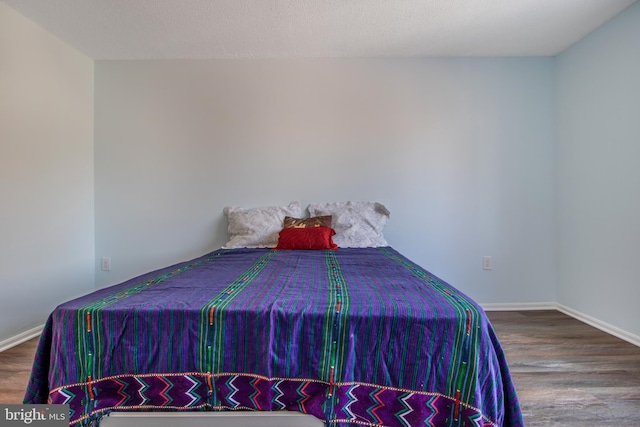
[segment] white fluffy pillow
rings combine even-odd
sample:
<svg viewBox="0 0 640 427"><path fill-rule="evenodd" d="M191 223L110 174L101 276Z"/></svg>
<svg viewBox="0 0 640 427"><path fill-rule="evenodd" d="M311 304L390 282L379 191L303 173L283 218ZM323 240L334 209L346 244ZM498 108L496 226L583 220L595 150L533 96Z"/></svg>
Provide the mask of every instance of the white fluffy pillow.
<svg viewBox="0 0 640 427"><path fill-rule="evenodd" d="M283 221L285 216L289 216L298 218L302 216L302 211L299 202L292 202L287 206L275 206L247 209L233 206L225 207L223 211L228 220L228 231L230 239L223 247L228 249L233 248L253 248L276 247L278 242L279 233L283 227Z"/></svg>
<svg viewBox="0 0 640 427"><path fill-rule="evenodd" d="M341 202L310 204L308 208L311 217L327 215L332 215L332 227L336 233L332 240L340 247L369 247L388 246L382 231L390 215L385 206L376 202Z"/></svg>

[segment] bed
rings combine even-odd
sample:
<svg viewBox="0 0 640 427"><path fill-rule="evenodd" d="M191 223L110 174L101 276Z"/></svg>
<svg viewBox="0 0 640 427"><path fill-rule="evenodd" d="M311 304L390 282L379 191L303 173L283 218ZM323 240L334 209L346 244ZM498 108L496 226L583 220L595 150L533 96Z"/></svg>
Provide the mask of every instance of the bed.
<svg viewBox="0 0 640 427"><path fill-rule="evenodd" d="M218 414L217 425L244 425L269 420L271 425L382 426L522 426L519 405L502 349L483 310L468 297L414 263L389 246L382 232L390 212L379 202L346 202L309 204L307 218L298 201L288 205L246 209L235 206L224 207L230 240L223 248L193 260L158 270L60 305L48 318L38 348L24 403L68 404L71 426L97 426L104 416L114 413L104 424L132 426L132 411L144 417L146 425L177 424L175 414L183 425L200 425L200 414ZM258 422L250 413L266 414Z"/></svg>
<svg viewBox="0 0 640 427"><path fill-rule="evenodd" d="M520 408L501 346L483 310L467 296L414 263L389 246L371 248L341 248L337 250L283 250L254 248L220 249L193 260L153 272L60 305L48 318L38 349L24 403L69 404L71 411L71 425L97 425L101 418L115 411L292 411L312 415L329 426L523 426Z"/></svg>

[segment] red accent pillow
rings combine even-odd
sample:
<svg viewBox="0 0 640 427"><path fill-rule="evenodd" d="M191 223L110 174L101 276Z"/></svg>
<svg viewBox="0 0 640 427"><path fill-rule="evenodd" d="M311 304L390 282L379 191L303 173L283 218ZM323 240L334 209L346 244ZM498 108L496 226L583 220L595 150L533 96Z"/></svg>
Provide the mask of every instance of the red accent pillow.
<svg viewBox="0 0 640 427"><path fill-rule="evenodd" d="M339 247L333 242L332 237L336 233L332 228L323 226L308 228L285 228L280 231L278 244L275 249L284 249L293 250L297 249L304 250L308 250L337 249Z"/></svg>

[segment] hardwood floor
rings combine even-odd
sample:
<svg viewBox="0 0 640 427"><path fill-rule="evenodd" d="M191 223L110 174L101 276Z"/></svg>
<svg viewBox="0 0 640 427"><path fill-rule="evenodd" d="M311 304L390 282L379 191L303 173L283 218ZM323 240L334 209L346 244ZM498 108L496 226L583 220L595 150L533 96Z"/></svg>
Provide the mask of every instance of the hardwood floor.
<svg viewBox="0 0 640 427"><path fill-rule="evenodd" d="M615 427L640 427L640 348L616 338L556 311L523 311L519 312L492 312L488 313L505 351L524 414L525 422L528 427L576 427L580 426ZM34 339L0 354L0 403L20 403L23 397L38 339Z"/></svg>
<svg viewBox="0 0 640 427"><path fill-rule="evenodd" d="M37 337L22 344L0 353L0 403L9 404L22 403L31 370L38 341Z"/></svg>
<svg viewBox="0 0 640 427"><path fill-rule="evenodd" d="M488 312L489 317L504 349L518 394L527 426L560 426L565 427L592 426L605 427L640 426L640 348L596 329L557 311L525 311L521 312Z"/></svg>

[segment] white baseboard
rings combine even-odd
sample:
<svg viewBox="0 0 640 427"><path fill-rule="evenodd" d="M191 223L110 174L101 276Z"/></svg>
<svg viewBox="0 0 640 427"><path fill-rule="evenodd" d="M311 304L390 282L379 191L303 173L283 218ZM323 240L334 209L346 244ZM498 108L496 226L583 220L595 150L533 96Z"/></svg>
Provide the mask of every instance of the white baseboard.
<svg viewBox="0 0 640 427"><path fill-rule="evenodd" d="M640 347L640 336L631 333L602 321L561 304L557 303L555 308L559 311L587 324L616 337Z"/></svg>
<svg viewBox="0 0 640 427"><path fill-rule="evenodd" d="M556 310L558 305L554 302L540 302L538 303L490 303L480 304L484 311L518 311L541 310Z"/></svg>
<svg viewBox="0 0 640 427"><path fill-rule="evenodd" d="M631 333L573 309L558 303L552 302L541 302L537 303L490 303L480 304L484 311L517 311L540 310L557 310L563 313L587 324L639 347L640 347L640 336ZM41 325L0 342L0 353L40 335L45 325Z"/></svg>
<svg viewBox="0 0 640 427"><path fill-rule="evenodd" d="M36 337L40 336L45 325L41 325L21 333L15 336L0 342L0 353L29 340Z"/></svg>
<svg viewBox="0 0 640 427"><path fill-rule="evenodd" d="M571 308L555 302L542 302L538 303L492 303L480 304L485 311L516 311L539 310L557 310L569 316L609 334L640 347L640 336L633 334L622 329L580 312Z"/></svg>

